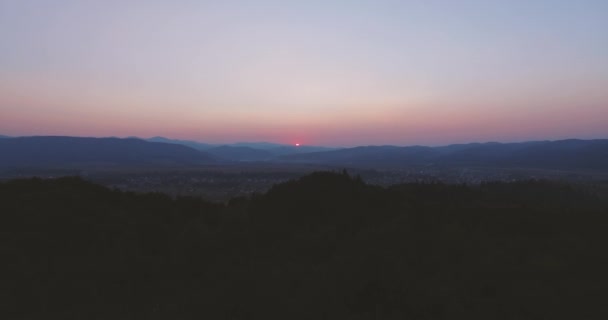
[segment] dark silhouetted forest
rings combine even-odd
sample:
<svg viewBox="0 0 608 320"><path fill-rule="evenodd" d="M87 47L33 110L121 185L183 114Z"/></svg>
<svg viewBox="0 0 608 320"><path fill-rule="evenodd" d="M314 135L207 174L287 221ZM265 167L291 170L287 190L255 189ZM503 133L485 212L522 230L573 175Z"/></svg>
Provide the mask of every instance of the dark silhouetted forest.
<svg viewBox="0 0 608 320"><path fill-rule="evenodd" d="M172 198L162 194L138 194L111 190L77 178L15 180L0 184L0 268L0 303L7 319L607 319L607 288L608 203L592 189L541 181L483 184L479 186L432 184L408 184L384 188L370 185L345 173L319 172L273 187L268 193L219 204L189 197Z"/></svg>

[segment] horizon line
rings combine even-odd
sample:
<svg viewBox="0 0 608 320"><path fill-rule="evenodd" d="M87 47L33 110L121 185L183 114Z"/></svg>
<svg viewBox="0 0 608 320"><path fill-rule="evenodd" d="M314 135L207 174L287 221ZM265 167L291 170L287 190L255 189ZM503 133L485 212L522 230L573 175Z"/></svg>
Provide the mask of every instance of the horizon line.
<svg viewBox="0 0 608 320"><path fill-rule="evenodd" d="M223 143L202 141L190 139L171 138L163 136L154 136L146 138L135 136L84 136L62 135L17 135L15 136L0 134L0 137L9 138L49 137L84 138L91 138L102 139L106 138L125 139L137 139L149 142L154 142L149 139L160 138L168 140L189 142L214 146L230 146L240 144L268 144L280 146L307 147L333 148L338 149L343 149L361 147L429 147L433 148L438 147L444 147L456 145L479 144L508 144L538 142L553 142L573 140L585 141L602 140L608 140L608 137L600 138L580 138L576 137L553 139L539 139L508 141L500 141L494 140L462 142L439 144L410 144L406 145L392 144L377 144L339 145L324 145L297 143L293 144L268 141L236 141Z"/></svg>

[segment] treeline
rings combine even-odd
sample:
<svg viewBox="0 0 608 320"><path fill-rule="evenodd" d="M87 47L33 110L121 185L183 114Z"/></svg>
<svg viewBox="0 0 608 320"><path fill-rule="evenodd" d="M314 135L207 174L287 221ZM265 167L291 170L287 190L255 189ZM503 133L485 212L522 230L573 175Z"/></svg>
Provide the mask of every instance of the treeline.
<svg viewBox="0 0 608 320"><path fill-rule="evenodd" d="M234 199L223 205L191 197L172 198L162 194L138 194L113 190L76 178L14 180L0 184L0 252L2 256L0 304L8 319L458 319L607 319L607 290L608 203L595 193L560 183L538 181L484 184L480 186L433 184L408 184L384 188L365 184L362 180L344 173L319 172L276 186L264 195Z"/></svg>

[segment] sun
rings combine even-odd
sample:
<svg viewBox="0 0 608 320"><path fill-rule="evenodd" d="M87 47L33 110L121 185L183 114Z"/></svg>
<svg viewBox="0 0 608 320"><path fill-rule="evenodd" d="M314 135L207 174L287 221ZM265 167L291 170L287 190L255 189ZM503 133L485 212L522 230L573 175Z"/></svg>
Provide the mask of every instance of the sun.
<svg viewBox="0 0 608 320"><path fill-rule="evenodd" d="M300 146L300 143L295 143L295 146L298 147Z"/></svg>

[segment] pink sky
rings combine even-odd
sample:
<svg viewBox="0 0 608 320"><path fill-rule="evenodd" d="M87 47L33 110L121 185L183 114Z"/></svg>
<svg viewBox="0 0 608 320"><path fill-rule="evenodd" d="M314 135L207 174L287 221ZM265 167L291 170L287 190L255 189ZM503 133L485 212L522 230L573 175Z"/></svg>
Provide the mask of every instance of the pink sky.
<svg viewBox="0 0 608 320"><path fill-rule="evenodd" d="M380 144L410 145L415 144L435 145L480 141L512 141L571 138L608 138L608 33L608 5L601 1L512 1L496 4L480 1L465 1L457 7L451 2L400 2L390 1L320 2L261 1L252 6L246 2L206 4L191 2L176 4L160 1L81 1L61 0L51 3L36 0L0 1L0 135L159 136L216 143L259 141L337 146Z"/></svg>

